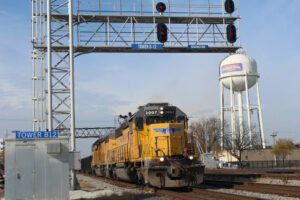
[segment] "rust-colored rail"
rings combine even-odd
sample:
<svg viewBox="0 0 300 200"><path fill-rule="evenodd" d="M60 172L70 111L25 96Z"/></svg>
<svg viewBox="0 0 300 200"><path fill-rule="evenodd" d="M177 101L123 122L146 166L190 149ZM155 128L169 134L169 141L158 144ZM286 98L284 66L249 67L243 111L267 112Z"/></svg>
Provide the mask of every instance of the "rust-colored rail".
<svg viewBox="0 0 300 200"><path fill-rule="evenodd" d="M207 197L216 198L214 199L229 200L262 200L261 198L251 197L239 195L231 194L232 193L227 193L212 191L201 189L199 189L195 188L194 190L193 188L193 193Z"/></svg>
<svg viewBox="0 0 300 200"><path fill-rule="evenodd" d="M216 177L236 177L257 178L266 178L279 179L296 180L300 180L300 169L296 169L276 170L277 169L271 170L262 169L258 170L237 169L205 169L205 175L209 177L213 176Z"/></svg>
<svg viewBox="0 0 300 200"><path fill-rule="evenodd" d="M217 181L205 181L204 184L211 185L224 188L228 188L245 191L262 193L269 194L274 194L282 196L291 197L300 197L300 186L279 185L272 184L252 183L233 182Z"/></svg>
<svg viewBox="0 0 300 200"><path fill-rule="evenodd" d="M212 191L203 189L193 188L193 190L189 192L182 192L166 190L157 190L155 194L156 194L160 196L165 196L172 199L177 200L263 200L260 198L250 197L239 195L238 195L227 193Z"/></svg>
<svg viewBox="0 0 300 200"><path fill-rule="evenodd" d="M142 187L138 185L131 183L115 180L102 177L95 176L93 175L85 174L83 175L91 177L93 178L116 186L128 188L138 188L146 191L150 191L159 196L163 196L176 200L260 200L260 198L249 197L245 196L232 194L213 191L211 191L203 189L194 188L190 191L182 190L180 189L175 191L175 190L158 189L151 187Z"/></svg>
<svg viewBox="0 0 300 200"><path fill-rule="evenodd" d="M277 187L280 185L270 185L266 186L262 185L234 185L234 188L232 189L237 189L239 190L255 192L271 194L276 194L281 196L292 197L300 197L300 192L299 194L300 188L299 186L297 190L295 190L291 188L281 187Z"/></svg>
<svg viewBox="0 0 300 200"><path fill-rule="evenodd" d="M167 190L158 190L154 193L160 196L162 196L166 197L170 199L177 200L208 200L208 198L203 197L196 195L194 195L190 192L179 192Z"/></svg>

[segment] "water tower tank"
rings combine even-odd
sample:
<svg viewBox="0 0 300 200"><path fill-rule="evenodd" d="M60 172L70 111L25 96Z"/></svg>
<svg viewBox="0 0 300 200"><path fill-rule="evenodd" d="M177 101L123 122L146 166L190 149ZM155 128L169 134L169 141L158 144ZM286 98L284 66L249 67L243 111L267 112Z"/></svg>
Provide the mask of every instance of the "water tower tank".
<svg viewBox="0 0 300 200"><path fill-rule="evenodd" d="M249 76L248 77L248 88L251 88L256 83L258 75L257 70L257 65L255 60L248 56L243 54L232 54L234 55L230 55L223 60L220 65L220 80L222 80L223 85L228 89L230 89L230 81L232 78L232 87L234 91L243 91L246 89L245 82L245 75Z"/></svg>

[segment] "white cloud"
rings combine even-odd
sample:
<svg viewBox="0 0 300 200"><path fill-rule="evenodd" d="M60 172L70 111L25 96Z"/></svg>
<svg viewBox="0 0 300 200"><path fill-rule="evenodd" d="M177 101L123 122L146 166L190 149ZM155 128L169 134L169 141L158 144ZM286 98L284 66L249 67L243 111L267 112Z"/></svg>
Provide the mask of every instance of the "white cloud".
<svg viewBox="0 0 300 200"><path fill-rule="evenodd" d="M31 90L29 89L19 88L7 80L3 79L1 79L0 82L0 108L4 109L5 107L5 110L11 109L12 111L16 111L21 109L25 107L28 107L28 103L30 102L31 96ZM2 115L4 115L3 112Z"/></svg>

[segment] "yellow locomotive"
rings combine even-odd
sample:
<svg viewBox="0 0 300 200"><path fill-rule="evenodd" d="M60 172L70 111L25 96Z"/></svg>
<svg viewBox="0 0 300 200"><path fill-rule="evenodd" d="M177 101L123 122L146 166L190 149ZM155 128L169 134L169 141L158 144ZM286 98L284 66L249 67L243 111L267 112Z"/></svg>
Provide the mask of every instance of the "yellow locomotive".
<svg viewBox="0 0 300 200"><path fill-rule="evenodd" d="M184 187L202 183L203 179L204 167L198 159L193 143L188 141L187 131L188 127L187 118L186 114L178 108L167 103L151 103L139 107L137 112L129 115L117 129L111 132L105 137L96 141L92 147L93 156L92 161L92 172L100 176L105 176L110 178L151 185L158 188L177 187Z"/></svg>

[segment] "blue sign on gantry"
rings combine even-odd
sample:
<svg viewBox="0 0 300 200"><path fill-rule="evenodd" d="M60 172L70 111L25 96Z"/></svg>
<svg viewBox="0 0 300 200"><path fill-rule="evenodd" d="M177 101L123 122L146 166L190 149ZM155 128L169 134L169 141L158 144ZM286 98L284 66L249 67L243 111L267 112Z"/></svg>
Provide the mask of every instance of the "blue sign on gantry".
<svg viewBox="0 0 300 200"><path fill-rule="evenodd" d="M161 44L132 44L132 49L137 50L161 50L163 49L163 45Z"/></svg>
<svg viewBox="0 0 300 200"><path fill-rule="evenodd" d="M208 49L209 48L208 45L188 45L188 48L191 49Z"/></svg>

